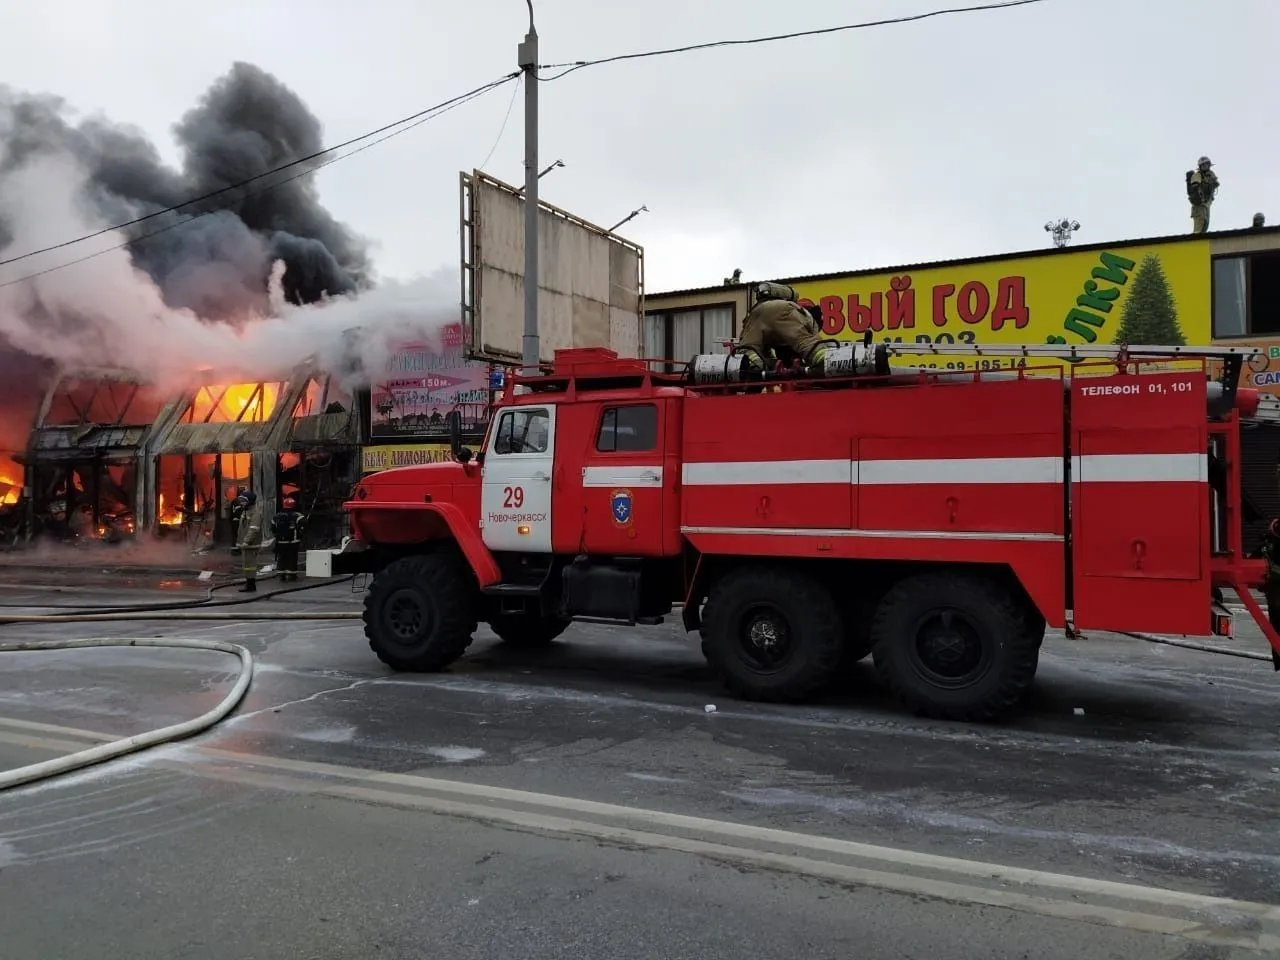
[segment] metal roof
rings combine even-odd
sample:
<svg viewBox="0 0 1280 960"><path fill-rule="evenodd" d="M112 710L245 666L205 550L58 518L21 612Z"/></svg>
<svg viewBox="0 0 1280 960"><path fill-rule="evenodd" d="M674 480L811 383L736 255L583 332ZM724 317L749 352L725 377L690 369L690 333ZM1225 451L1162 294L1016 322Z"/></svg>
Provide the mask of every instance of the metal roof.
<svg viewBox="0 0 1280 960"><path fill-rule="evenodd" d="M789 277L770 277L733 284L723 284L646 294L646 301L653 299L708 294L718 291L735 292L749 289L751 285L764 279L792 285L861 276L1030 258L1056 256L1082 252L1100 251L1120 247L1159 245L1197 240L1253 236L1280 236L1280 225L1258 228L1252 227L1207 232L1202 234L1179 234L1145 238L1126 239L1064 247L1036 248L1013 252L894 265Z"/></svg>
<svg viewBox="0 0 1280 960"><path fill-rule="evenodd" d="M96 450L118 449L135 450L142 442L149 427L116 427L79 426L73 427L45 427L35 431L32 438L32 451L37 454L58 451L90 452Z"/></svg>
<svg viewBox="0 0 1280 960"><path fill-rule="evenodd" d="M289 442L304 445L329 444L340 445L344 444L355 445L359 444L358 427L358 419L353 411L347 412L312 415L298 418L292 421L289 436Z"/></svg>
<svg viewBox="0 0 1280 960"><path fill-rule="evenodd" d="M240 422L176 424L169 428L154 450L158 454L244 453L275 446L271 441L272 421L244 423Z"/></svg>

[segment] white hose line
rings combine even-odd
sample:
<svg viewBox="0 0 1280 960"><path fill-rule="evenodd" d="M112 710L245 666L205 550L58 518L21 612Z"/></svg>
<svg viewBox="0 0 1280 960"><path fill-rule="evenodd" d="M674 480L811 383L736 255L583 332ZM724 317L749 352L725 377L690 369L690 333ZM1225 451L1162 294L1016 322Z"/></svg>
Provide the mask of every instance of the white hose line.
<svg viewBox="0 0 1280 960"><path fill-rule="evenodd" d="M240 658L241 670L234 686L217 706L199 717L141 734L117 740L60 757L0 772L0 791L37 780L53 777L160 744L180 739L208 729L228 715L241 701L249 689L253 676L253 659L249 650L239 645L217 641L174 638L115 639L103 638L54 641L35 641L0 645L0 653L62 650L104 647L148 647L190 649L226 653Z"/></svg>
<svg viewBox="0 0 1280 960"><path fill-rule="evenodd" d="M1261 653L1254 651L1224 648L1157 635L1129 632L1125 632L1121 634L1148 642L1202 652L1247 659L1274 662L1271 654Z"/></svg>
<svg viewBox="0 0 1280 960"><path fill-rule="evenodd" d="M0 615L0 625L22 623L66 623L124 621L158 621L163 620L186 621L300 621L355 620L361 619L363 615L360 611L304 612L222 612L196 611L188 612L168 610L152 612L124 612L89 614L60 614Z"/></svg>

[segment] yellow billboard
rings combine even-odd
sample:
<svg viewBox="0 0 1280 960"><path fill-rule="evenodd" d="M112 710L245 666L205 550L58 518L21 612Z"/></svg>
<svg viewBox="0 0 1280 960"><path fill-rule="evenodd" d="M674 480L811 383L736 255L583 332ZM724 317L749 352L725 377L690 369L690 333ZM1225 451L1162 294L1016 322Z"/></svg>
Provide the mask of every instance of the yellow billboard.
<svg viewBox="0 0 1280 960"><path fill-rule="evenodd" d="M362 473L366 474L398 467L450 461L452 458L450 444L433 443L429 444L405 444L366 446L362 448Z"/></svg>
<svg viewBox="0 0 1280 960"><path fill-rule="evenodd" d="M1208 345L1211 341L1211 274L1209 241L1196 239L1159 244L1117 245L1112 247L970 262L792 284L806 305L819 304L826 337L861 340L870 330L875 340L900 344L1030 344L1103 345L1122 342L1151 345ZM901 354L899 362L952 370L1047 364L1039 359L951 357L921 354Z"/></svg>

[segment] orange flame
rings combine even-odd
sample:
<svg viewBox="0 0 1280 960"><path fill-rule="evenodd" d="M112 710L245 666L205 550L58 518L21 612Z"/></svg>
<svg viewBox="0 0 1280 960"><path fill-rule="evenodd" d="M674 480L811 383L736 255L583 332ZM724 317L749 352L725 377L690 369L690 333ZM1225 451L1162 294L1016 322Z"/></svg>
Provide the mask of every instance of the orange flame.
<svg viewBox="0 0 1280 960"><path fill-rule="evenodd" d="M170 507L166 508L166 501L164 493L160 493L158 501L157 517L157 521L160 525L167 526L179 526L182 522L182 514L180 510L175 507Z"/></svg>
<svg viewBox="0 0 1280 960"><path fill-rule="evenodd" d="M195 396L191 409L192 422L205 422L222 423L239 421L244 423L265 421L269 419L278 401L282 384L266 382L202 387Z"/></svg>
<svg viewBox="0 0 1280 960"><path fill-rule="evenodd" d="M17 504L21 494L23 471L22 467L7 456L0 455L0 506Z"/></svg>

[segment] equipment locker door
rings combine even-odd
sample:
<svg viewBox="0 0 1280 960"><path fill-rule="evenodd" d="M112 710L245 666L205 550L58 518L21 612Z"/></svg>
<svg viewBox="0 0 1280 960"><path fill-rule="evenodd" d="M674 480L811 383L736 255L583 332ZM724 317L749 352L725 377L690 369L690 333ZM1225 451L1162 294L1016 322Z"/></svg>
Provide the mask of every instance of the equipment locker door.
<svg viewBox="0 0 1280 960"><path fill-rule="evenodd" d="M1077 377L1072 384L1071 520L1072 524L1073 612L1077 628L1206 635L1210 628L1209 535L1207 465L1208 440L1205 380L1200 370L1131 376Z"/></svg>
<svg viewBox="0 0 1280 960"><path fill-rule="evenodd" d="M552 478L555 448L555 406L547 405L509 408L501 412L491 437L483 468L481 514L482 538L489 550L547 553L552 551Z"/></svg>

